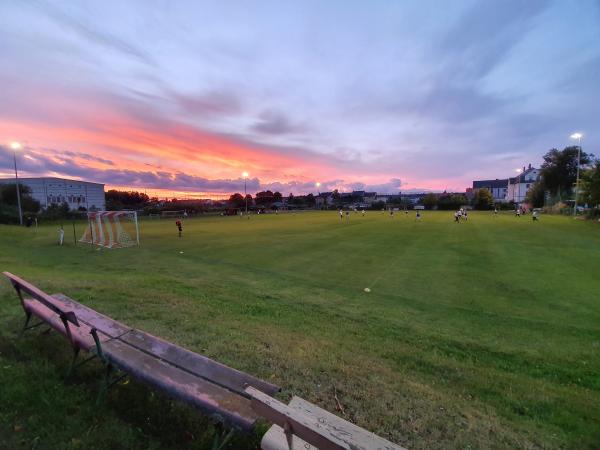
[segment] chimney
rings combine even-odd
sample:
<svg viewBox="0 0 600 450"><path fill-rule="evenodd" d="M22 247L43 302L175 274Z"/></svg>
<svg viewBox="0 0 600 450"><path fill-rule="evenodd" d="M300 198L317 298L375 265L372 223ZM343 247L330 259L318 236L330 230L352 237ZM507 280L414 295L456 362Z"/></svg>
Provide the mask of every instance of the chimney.
<svg viewBox="0 0 600 450"><path fill-rule="evenodd" d="M529 163L528 169L531 169L532 167L531 163Z"/></svg>

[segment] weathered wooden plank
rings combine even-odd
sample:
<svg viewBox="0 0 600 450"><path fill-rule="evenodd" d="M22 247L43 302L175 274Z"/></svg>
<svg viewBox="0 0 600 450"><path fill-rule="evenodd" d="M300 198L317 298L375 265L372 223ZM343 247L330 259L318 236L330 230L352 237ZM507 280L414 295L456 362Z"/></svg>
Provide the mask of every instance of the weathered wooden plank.
<svg viewBox="0 0 600 450"><path fill-rule="evenodd" d="M224 422L243 430L250 430L258 418L257 414L251 409L250 400L222 387L180 369L154 357L119 340L115 339L105 343L102 347L105 356L111 364L147 384L164 392L169 396L200 409L216 420Z"/></svg>
<svg viewBox="0 0 600 450"><path fill-rule="evenodd" d="M51 298L58 304L65 308L68 308L75 313L80 321L85 323L91 327L95 328L105 334L114 338L122 335L132 330L132 328L94 310L74 300L63 294L59 293L57 294L53 294Z"/></svg>
<svg viewBox="0 0 600 450"><path fill-rule="evenodd" d="M252 397L252 406L255 411L283 429L289 429L295 435L321 450L404 450L403 448L340 418L298 397L293 406L288 406L249 386L245 391Z"/></svg>
<svg viewBox="0 0 600 450"><path fill-rule="evenodd" d="M263 437L261 441L261 450L318 450L317 448L311 445L297 436L292 436L292 448L290 449L284 429L277 425L272 425Z"/></svg>
<svg viewBox="0 0 600 450"><path fill-rule="evenodd" d="M134 330L119 339L143 351L156 356L169 363L202 378L236 392L246 397L245 388L251 386L272 396L281 389L277 386L215 361L207 357L190 351L145 332Z"/></svg>
<svg viewBox="0 0 600 450"><path fill-rule="evenodd" d="M42 320L54 329L68 338L69 337L66 331L64 324L59 316L55 312L36 300L30 299L24 299L24 303L26 310ZM70 330L71 337L76 346L85 351L89 351L95 344L93 339L90 333L91 329L87 324L80 323L79 327L72 327ZM107 341L111 337L99 332L99 338L101 342Z"/></svg>
<svg viewBox="0 0 600 450"><path fill-rule="evenodd" d="M52 297L32 284L9 272L2 272L11 282L20 296L22 295L20 291L26 292L36 300L43 304L48 308L61 316L66 320L79 327L79 324L76 316L72 311L67 308L64 308L56 304Z"/></svg>

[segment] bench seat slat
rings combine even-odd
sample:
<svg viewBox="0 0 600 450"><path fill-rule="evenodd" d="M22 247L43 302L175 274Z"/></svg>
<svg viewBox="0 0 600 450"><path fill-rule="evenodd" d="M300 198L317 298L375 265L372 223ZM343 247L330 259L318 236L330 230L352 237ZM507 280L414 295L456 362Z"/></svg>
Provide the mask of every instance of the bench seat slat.
<svg viewBox="0 0 600 450"><path fill-rule="evenodd" d="M277 386L215 361L205 356L190 351L145 332L134 330L119 339L141 350L156 356L172 364L196 375L234 391L246 397L245 388L251 386L270 395L274 394L281 389Z"/></svg>
<svg viewBox="0 0 600 450"><path fill-rule="evenodd" d="M66 337L68 336L64 325L59 315L40 302L32 299L24 299L24 307L29 312L45 322L54 329ZM71 335L74 342L78 347L87 352L95 345L93 338L90 333L91 328L85 324L80 323L79 327L71 327L70 330ZM102 343L111 338L103 333L99 333L99 338Z"/></svg>
<svg viewBox="0 0 600 450"><path fill-rule="evenodd" d="M132 328L125 325L86 306L79 303L63 294L53 294L51 297L56 303L62 305L62 307L67 308L74 312L79 320L113 338L117 337L132 330Z"/></svg>
<svg viewBox="0 0 600 450"><path fill-rule="evenodd" d="M202 378L193 375L154 357L119 340L112 340L102 345L104 355L114 366L130 374L141 381L164 392L170 396L199 409L218 420L227 422L236 427L245 430L251 430L258 417L251 407L250 400Z"/></svg>
<svg viewBox="0 0 600 450"><path fill-rule="evenodd" d="M252 407L259 414L283 429L287 423L291 428L292 433L305 441L321 450L404 450L403 448L357 426L302 399L295 397L292 404L287 405L250 387L245 390L252 396ZM287 450L287 446L278 448L275 441L271 441L271 449Z"/></svg>

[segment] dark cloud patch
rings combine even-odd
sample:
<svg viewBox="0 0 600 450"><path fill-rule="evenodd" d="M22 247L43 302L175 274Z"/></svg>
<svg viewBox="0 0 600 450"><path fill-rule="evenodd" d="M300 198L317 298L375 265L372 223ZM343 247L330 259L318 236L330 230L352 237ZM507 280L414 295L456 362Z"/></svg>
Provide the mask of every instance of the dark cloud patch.
<svg viewBox="0 0 600 450"><path fill-rule="evenodd" d="M302 130L303 127L292 123L288 117L280 111L272 110L266 110L261 113L257 122L252 127L253 131L264 134L279 135L297 132Z"/></svg>
<svg viewBox="0 0 600 450"><path fill-rule="evenodd" d="M242 108L240 99L231 93L224 91L216 91L200 94L184 94L170 90L167 95L176 104L183 114L194 116L217 115L222 115L237 114L241 112Z"/></svg>
<svg viewBox="0 0 600 450"><path fill-rule="evenodd" d="M85 153L81 152L77 152L66 150L59 151L51 149L43 149L46 151L66 161L69 158L80 158L89 161L98 162L103 164L108 165L114 166L116 164L113 161Z"/></svg>
<svg viewBox="0 0 600 450"><path fill-rule="evenodd" d="M399 178L391 178L387 183L375 184L368 184L365 186L365 190L370 191L381 193L388 193L393 194L397 193L401 190L402 182Z"/></svg>

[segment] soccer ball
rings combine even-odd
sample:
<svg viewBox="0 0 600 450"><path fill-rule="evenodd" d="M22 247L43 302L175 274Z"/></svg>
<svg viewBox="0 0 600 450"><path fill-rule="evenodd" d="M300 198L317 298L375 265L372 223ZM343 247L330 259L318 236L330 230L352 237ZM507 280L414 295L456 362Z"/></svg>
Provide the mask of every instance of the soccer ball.
<svg viewBox="0 0 600 450"><path fill-rule="evenodd" d="M370 288L366 287L365 289L364 287L364 292L368 293L369 292L371 291Z"/></svg>

